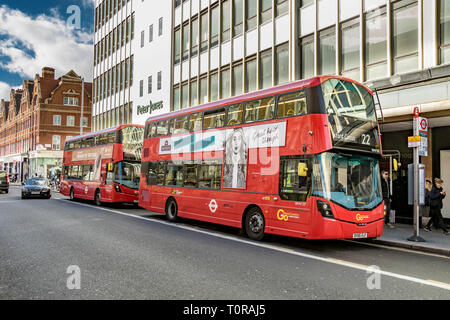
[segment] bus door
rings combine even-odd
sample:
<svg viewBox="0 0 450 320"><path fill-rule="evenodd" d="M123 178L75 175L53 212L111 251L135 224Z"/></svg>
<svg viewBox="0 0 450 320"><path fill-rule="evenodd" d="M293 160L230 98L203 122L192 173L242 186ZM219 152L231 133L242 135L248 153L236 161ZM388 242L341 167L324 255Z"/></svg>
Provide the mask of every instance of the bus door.
<svg viewBox="0 0 450 320"><path fill-rule="evenodd" d="M113 184L115 172L114 173L114 168L115 164L111 162L106 164L106 169L103 180L104 182L103 195L106 199L111 200L112 200L113 196Z"/></svg>
<svg viewBox="0 0 450 320"><path fill-rule="evenodd" d="M307 230L306 225L310 224L311 218L311 209L307 200L311 194L312 186L312 157L308 156L306 157L282 157L280 163L279 195L280 200L274 203L276 206L272 212L274 224L276 227L284 229L301 229ZM305 226L302 228L301 225Z"/></svg>

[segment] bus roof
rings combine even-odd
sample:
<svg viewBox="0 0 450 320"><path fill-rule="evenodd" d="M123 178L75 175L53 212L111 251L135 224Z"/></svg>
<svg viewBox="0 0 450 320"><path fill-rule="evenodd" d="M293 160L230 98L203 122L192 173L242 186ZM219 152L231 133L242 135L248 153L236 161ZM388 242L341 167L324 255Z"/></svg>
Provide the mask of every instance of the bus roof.
<svg viewBox="0 0 450 320"><path fill-rule="evenodd" d="M292 82L274 87L253 92L230 98L216 101L201 105L156 116L149 117L146 121L146 123L151 122L168 119L193 113L200 112L215 108L234 104L274 95L282 94L288 92L318 85L330 79L338 79L356 83L362 86L372 94L372 91L364 85L352 79L331 75L324 76L319 76L308 79Z"/></svg>
<svg viewBox="0 0 450 320"><path fill-rule="evenodd" d="M106 133L108 133L120 130L126 127L139 127L143 128L144 127L143 125L131 124L127 124L125 125L120 125L109 128L94 132L87 133L82 135L76 136L71 137L66 139L66 142L69 142L75 140L82 139L95 136Z"/></svg>

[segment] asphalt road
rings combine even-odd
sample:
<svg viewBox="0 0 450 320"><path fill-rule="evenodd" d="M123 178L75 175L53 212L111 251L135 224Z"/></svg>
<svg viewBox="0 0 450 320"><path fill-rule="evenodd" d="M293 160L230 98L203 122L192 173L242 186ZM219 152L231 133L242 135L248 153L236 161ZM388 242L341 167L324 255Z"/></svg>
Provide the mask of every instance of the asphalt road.
<svg viewBox="0 0 450 320"><path fill-rule="evenodd" d="M263 242L254 242L243 236L239 230L190 220L183 220L175 224L169 223L161 216L129 206L110 206L99 208L86 201L72 202L57 193L49 200L20 200L20 187L11 187L9 194L0 194L0 299L194 299L243 300L360 299L450 299L450 258L436 255L425 254L349 241L310 241L269 235Z"/></svg>

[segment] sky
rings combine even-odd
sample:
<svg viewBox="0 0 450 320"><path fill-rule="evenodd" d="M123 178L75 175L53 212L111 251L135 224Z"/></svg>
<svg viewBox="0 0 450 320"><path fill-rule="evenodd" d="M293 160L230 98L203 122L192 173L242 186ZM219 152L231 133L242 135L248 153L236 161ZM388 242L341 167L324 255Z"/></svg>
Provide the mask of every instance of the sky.
<svg viewBox="0 0 450 320"><path fill-rule="evenodd" d="M57 78L71 70L84 77L88 81L92 81L93 64L94 0L0 0L0 99L9 100L10 88L17 88L22 86L23 80L34 79L35 74L40 74L43 67L54 67Z"/></svg>

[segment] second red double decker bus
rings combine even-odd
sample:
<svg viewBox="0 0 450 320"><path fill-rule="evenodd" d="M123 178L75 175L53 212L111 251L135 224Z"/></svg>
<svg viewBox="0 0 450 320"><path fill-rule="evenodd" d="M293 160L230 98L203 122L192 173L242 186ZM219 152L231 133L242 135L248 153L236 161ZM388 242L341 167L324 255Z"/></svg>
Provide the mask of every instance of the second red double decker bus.
<svg viewBox="0 0 450 320"><path fill-rule="evenodd" d="M141 165L144 126L134 125L123 125L67 139L65 145L63 161L63 170L60 189L60 193L69 197L73 200L77 198L90 200L94 200L96 204L101 206L102 202L117 203L137 203Z"/></svg>
<svg viewBox="0 0 450 320"><path fill-rule="evenodd" d="M379 237L383 232L384 209L380 183L379 160L381 156L381 143L373 95L370 90L361 84L341 77L323 76L297 82L159 116L149 118L146 123L140 186L139 206L155 212L163 213L173 222L178 216L242 228L250 238L260 240L267 233L310 239L354 239Z"/></svg>

